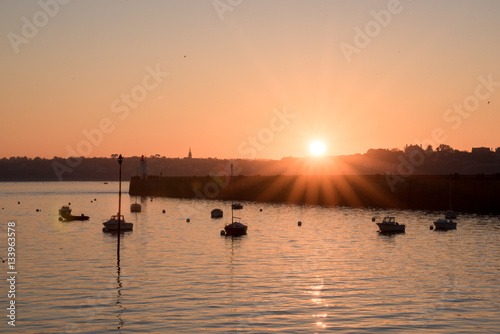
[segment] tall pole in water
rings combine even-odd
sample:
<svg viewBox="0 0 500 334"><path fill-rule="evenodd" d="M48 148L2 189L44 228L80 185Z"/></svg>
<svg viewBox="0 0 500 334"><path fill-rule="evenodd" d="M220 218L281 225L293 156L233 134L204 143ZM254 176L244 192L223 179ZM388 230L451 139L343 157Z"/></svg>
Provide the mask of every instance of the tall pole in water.
<svg viewBox="0 0 500 334"><path fill-rule="evenodd" d="M234 210L233 206L234 202L234 193L232 180L233 176L233 164L231 164L231 168L230 181L229 181L231 189L231 212L232 216L231 221L231 225L234 221Z"/></svg>
<svg viewBox="0 0 500 334"><path fill-rule="evenodd" d="M121 153L118 158L119 168L119 197L118 216L118 227L117 232L118 230L117 245L117 256L119 262L120 252L120 236L121 230L120 232L121 222L121 173L121 167L123 160Z"/></svg>

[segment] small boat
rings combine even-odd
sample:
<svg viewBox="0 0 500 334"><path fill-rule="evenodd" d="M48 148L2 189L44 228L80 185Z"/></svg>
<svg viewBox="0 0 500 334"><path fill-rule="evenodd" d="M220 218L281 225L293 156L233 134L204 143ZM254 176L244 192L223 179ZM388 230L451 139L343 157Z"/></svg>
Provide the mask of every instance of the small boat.
<svg viewBox="0 0 500 334"><path fill-rule="evenodd" d="M133 203L132 205L131 203L130 210L132 212L141 212L142 208L140 204L138 203Z"/></svg>
<svg viewBox="0 0 500 334"><path fill-rule="evenodd" d="M233 203L232 205L232 209L236 210L240 209L244 208L242 207L244 206L239 203Z"/></svg>
<svg viewBox="0 0 500 334"><path fill-rule="evenodd" d="M211 218L222 218L223 216L223 211L220 209L216 208L211 211Z"/></svg>
<svg viewBox="0 0 500 334"><path fill-rule="evenodd" d="M117 216L119 215L114 215L107 221L103 222L104 228L103 226L103 231L108 232L112 231L116 231L118 230L118 226L120 226L120 231L131 231L133 228L133 223L129 223L125 222L124 217L123 215ZM120 225L118 225L118 220L120 223Z"/></svg>
<svg viewBox="0 0 500 334"><path fill-rule="evenodd" d="M233 215L232 219L232 223L228 225L226 225L224 229L227 236L239 236L244 235L247 233L247 229L248 227L240 222L240 218L238 217L234 217Z"/></svg>
<svg viewBox="0 0 500 334"><path fill-rule="evenodd" d="M237 236L246 235L248 227L240 222L240 218L238 217L234 217L233 211L236 209L242 209L243 206L241 204L232 202L231 209L231 224L229 224L224 227L225 235L230 236ZM233 166L231 163L231 182L232 180L233 170ZM232 190L232 185L231 188Z"/></svg>
<svg viewBox="0 0 500 334"><path fill-rule="evenodd" d="M67 217L61 216L67 221L82 221L89 220L89 216L85 216L83 213L79 216L72 215L66 216Z"/></svg>
<svg viewBox="0 0 500 334"><path fill-rule="evenodd" d="M382 222L380 223L375 223L379 226L380 232L385 233L400 233L405 232L405 226L404 224L400 224L396 222L395 217L384 217Z"/></svg>
<svg viewBox="0 0 500 334"><path fill-rule="evenodd" d="M84 221L89 219L89 216L85 216L83 213L79 216L71 215L72 209L68 206L63 206L59 209L59 213L62 219L62 220L67 221L76 221L74 220L80 221Z"/></svg>
<svg viewBox="0 0 500 334"><path fill-rule="evenodd" d="M449 220L456 219L457 219L457 213L452 210L449 210L445 212L445 219Z"/></svg>
<svg viewBox="0 0 500 334"><path fill-rule="evenodd" d="M451 220L445 219L439 219L434 222L435 228L437 230L447 230L456 229L456 227L457 223Z"/></svg>

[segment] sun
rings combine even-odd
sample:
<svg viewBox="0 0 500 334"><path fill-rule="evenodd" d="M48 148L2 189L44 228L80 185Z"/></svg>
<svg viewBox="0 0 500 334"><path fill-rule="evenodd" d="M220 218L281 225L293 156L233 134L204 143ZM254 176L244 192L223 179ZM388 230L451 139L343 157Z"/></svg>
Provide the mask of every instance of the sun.
<svg viewBox="0 0 500 334"><path fill-rule="evenodd" d="M324 144L320 141L314 141L314 142L310 144L309 149L312 154L317 156L321 155L325 152L326 148Z"/></svg>

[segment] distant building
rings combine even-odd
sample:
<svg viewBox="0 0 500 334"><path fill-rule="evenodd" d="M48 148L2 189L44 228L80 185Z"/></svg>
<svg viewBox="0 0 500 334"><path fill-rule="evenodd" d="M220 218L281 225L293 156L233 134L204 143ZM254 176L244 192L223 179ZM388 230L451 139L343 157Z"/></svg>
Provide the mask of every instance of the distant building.
<svg viewBox="0 0 500 334"><path fill-rule="evenodd" d="M147 167L146 160L144 156L144 155L141 156L140 165L141 175L142 179L146 179L147 177Z"/></svg>
<svg viewBox="0 0 500 334"><path fill-rule="evenodd" d="M471 153L474 154L480 155L481 154L488 154L492 152L490 148L484 147L475 147L477 148L472 148L472 149Z"/></svg>
<svg viewBox="0 0 500 334"><path fill-rule="evenodd" d="M188 157L190 159L192 159L192 156L191 147L189 148Z"/></svg>

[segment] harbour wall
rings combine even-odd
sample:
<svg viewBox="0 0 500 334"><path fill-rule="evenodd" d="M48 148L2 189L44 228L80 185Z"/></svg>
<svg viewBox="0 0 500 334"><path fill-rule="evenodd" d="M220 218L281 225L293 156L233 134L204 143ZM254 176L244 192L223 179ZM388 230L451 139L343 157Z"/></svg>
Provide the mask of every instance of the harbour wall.
<svg viewBox="0 0 500 334"><path fill-rule="evenodd" d="M233 176L231 183L229 176L188 177L149 177L145 179L138 177L132 177L128 194L135 196L159 196L179 198L191 198L263 202L309 204L333 206L387 208L430 210L445 210L452 209L456 211L500 214L500 177L496 175L415 175L406 178L382 175L296 176Z"/></svg>

